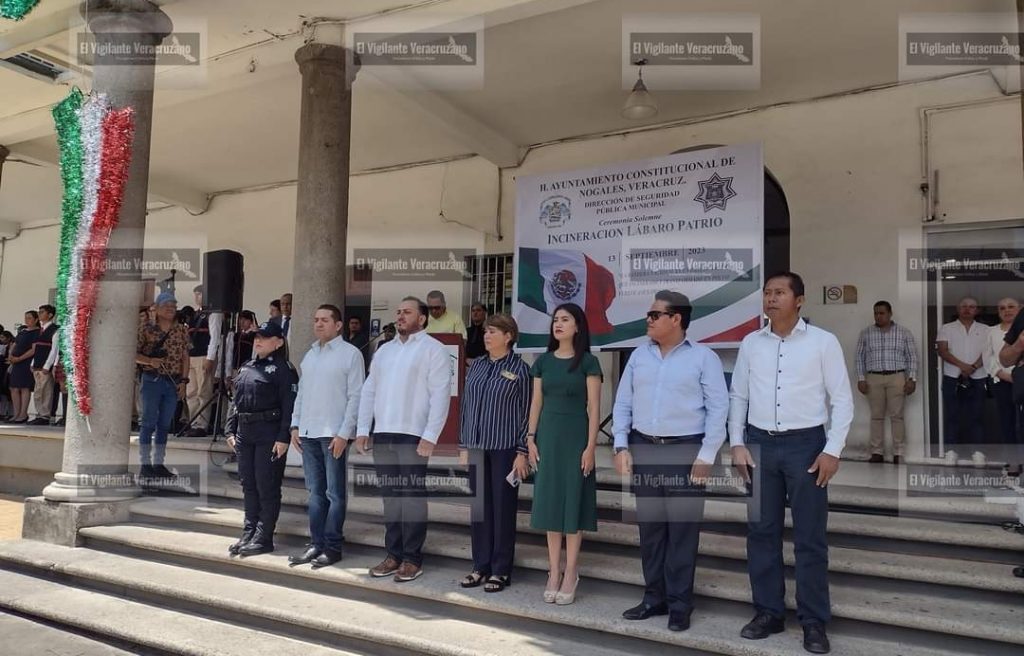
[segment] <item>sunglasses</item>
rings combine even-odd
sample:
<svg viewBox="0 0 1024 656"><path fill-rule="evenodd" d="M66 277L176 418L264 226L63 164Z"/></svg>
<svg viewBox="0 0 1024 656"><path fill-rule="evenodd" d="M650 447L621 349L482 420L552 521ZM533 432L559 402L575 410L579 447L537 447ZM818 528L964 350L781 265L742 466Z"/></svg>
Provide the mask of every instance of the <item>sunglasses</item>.
<svg viewBox="0 0 1024 656"><path fill-rule="evenodd" d="M653 310L646 313L646 318L653 322L657 321L661 316L671 316L677 314L677 313L669 311L659 311Z"/></svg>

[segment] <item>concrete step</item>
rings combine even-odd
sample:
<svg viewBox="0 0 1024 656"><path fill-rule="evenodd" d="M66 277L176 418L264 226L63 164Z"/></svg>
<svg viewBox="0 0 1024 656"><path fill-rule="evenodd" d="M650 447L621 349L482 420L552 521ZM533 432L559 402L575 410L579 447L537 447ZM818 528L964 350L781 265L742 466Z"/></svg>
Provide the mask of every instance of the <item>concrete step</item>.
<svg viewBox="0 0 1024 656"><path fill-rule="evenodd" d="M892 549L898 553L906 552L909 542L933 546L937 556L949 547L956 547L956 557L968 556L973 552L994 561L1018 557L1022 544L1022 537L990 524L968 524L952 521L903 517L891 517L839 511L831 511L829 517L829 535L860 544L869 541L893 541ZM745 506L737 503L711 500L705 504L705 524L732 525L737 533L745 530L747 516ZM237 478L212 471L207 480L207 496L212 499L219 498L242 499L242 492ZM598 491L599 510L618 510L625 506L632 511L633 501L631 495ZM304 489L291 484L282 488L283 503L304 508L308 505L308 494ZM353 494L350 488L349 502L354 509L362 502L377 499L374 503L379 507L379 499L365 494ZM431 513L435 506L450 506L454 504L431 502ZM785 525L791 529L792 521L787 509ZM619 522L603 522L611 526ZM528 494L521 493L521 498L528 498ZM880 551L886 545L878 545Z"/></svg>
<svg viewBox="0 0 1024 656"><path fill-rule="evenodd" d="M273 575L278 586L303 588L314 585L337 585L336 597L351 598L353 589L378 591L393 597L414 598L448 606L437 613L447 616L458 611L454 608L473 609L494 616L489 626L527 627L528 642L508 645L503 653L606 653L593 647L597 644L620 653L666 653L663 647L671 645L673 654L693 652L752 656L801 654L799 629L792 623L787 632L756 643L738 638L738 631L751 615L748 604L702 598L694 614L691 629L681 633L668 632L661 617L647 622L627 622L619 613L638 599L641 590L606 577L582 581L576 604L568 606L545 605L539 600L545 577L542 571L518 570L514 586L500 594L486 594L479 589L463 591L456 583L469 569L464 561L432 556L421 579L409 584L396 584L389 579L371 579L365 571L380 559L380 551L353 544L346 548L346 558L337 566L315 571L305 567L288 567L287 551L299 547L299 541L282 541L277 552L247 559L229 559L225 552L233 537L200 532L187 525L125 525L86 528L81 531L90 548L228 573L250 581ZM945 656L975 654L998 656L1014 653L1007 645L911 631L896 631L886 626L869 626L838 620L831 627L834 654L863 656L899 654L905 656ZM529 621L547 622L556 633L578 643L576 649L549 647L545 637L529 631ZM91 575L115 577L118 570L102 566ZM631 649L625 649L614 641L624 639L634 642ZM581 630L596 634L584 640L573 634Z"/></svg>
<svg viewBox="0 0 1024 656"><path fill-rule="evenodd" d="M69 627L57 627L51 624L13 614L9 611L0 614L0 633L7 645L17 645L18 652L22 654L46 654L50 656L138 656L139 651L129 651L127 647L135 646L116 644L116 640L83 635L71 631Z"/></svg>
<svg viewBox="0 0 1024 656"><path fill-rule="evenodd" d="M1024 594L1024 579L1013 577L1007 564L974 561L833 546L830 550L830 572L1002 592ZM709 558L734 560L746 562L746 543L744 537L705 530L701 534L700 554ZM139 517L194 520L196 503L188 499L149 499L134 504L132 513ZM636 525L599 521L597 532L586 535L588 544L595 543L639 548L639 535ZM429 505L429 518L433 526L451 528L468 527L470 519L468 506L435 502ZM378 525L383 513L380 500L376 498L358 497L349 500L348 510L350 521L361 515L370 522ZM308 537L308 528L302 513L286 509L287 524L282 523L278 530ZM528 513L519 513L517 530L524 535L543 536L545 532L530 528ZM208 500L208 508L212 510L236 510L239 506L226 500ZM792 543L788 539L784 545L784 558L786 565L792 567L795 563ZM231 513L231 522L238 519Z"/></svg>
<svg viewBox="0 0 1024 656"><path fill-rule="evenodd" d="M68 586L61 583L0 568L0 609L112 639L131 646L144 648L147 653L170 654L185 656L240 656L252 654L251 644L261 644L261 653L272 653L284 656L346 656L354 653L307 643L186 613L166 609L114 596ZM78 557L88 557L88 551L22 541L8 541L0 544L5 554L24 550L63 550ZM3 651L10 654L45 653L23 651L27 645L10 643L5 633L7 647ZM45 574L57 566L53 559L37 560L33 567Z"/></svg>
<svg viewBox="0 0 1024 656"><path fill-rule="evenodd" d="M833 614L837 617L882 625L968 637L983 635L992 640L1024 645L1024 617L1018 595L955 588L862 576L833 575L831 587ZM237 507L221 505L196 506L185 500L141 501L133 505L133 514L139 517L159 517L196 524L238 529L242 523L242 511ZM642 597L642 577L638 554L631 549L589 550L585 549L580 572L584 577L638 586L632 598ZM722 560L707 562L701 561L694 590L702 596L738 602L750 601L749 583L743 563L736 561L722 566ZM466 527L433 524L430 529L424 551L429 554L470 561L470 541ZM383 547L383 527L378 521L346 521L345 534L348 543L374 547ZM546 546L539 537L528 541L521 539L517 542L516 562L518 566L543 572L547 569ZM279 523L279 533L308 536L307 518L302 514L286 510ZM795 609L795 588L790 571L786 606ZM92 528L82 532L93 536ZM628 596L619 603L628 604ZM467 561L464 570L472 569Z"/></svg>
<svg viewBox="0 0 1024 656"><path fill-rule="evenodd" d="M283 585L87 549L75 549L28 541L0 544L0 563L26 572L39 571L68 584L112 589L129 598L143 597L151 603L176 609L196 609L208 616L225 616L241 626L268 628L350 648L354 652L318 651L314 643L305 644L305 653L313 655L351 653L390 654L429 654L439 656L468 656L515 653L530 641L544 645L540 653L615 656L622 654L669 653L669 648L656 645L652 653L645 641L631 641L601 634L601 642L587 640L587 632L570 629L555 631L549 623L525 621L510 628L485 621L489 614L442 607L423 598L395 596L365 588L342 587L288 577L304 586ZM174 535L163 529L157 537L205 540L205 536ZM263 636L250 634L245 640L246 645L259 644ZM259 653L273 653L273 643L259 646ZM91 603L83 606L81 615L92 615ZM281 654L299 653L284 649Z"/></svg>
<svg viewBox="0 0 1024 656"><path fill-rule="evenodd" d="M830 505L837 510L961 521L970 523L993 524L1015 519L1015 506L1005 499L989 498L910 496L900 490L906 490L906 467L889 464L873 464L844 460L839 472L830 484ZM222 440L211 442L211 438L171 438L168 447L168 462L200 465L211 470L237 471L236 465L228 460L232 452ZM622 489L622 477L613 469L611 448L598 448L596 477L599 485L607 489ZM458 457L440 454L430 459L431 469L443 471L458 469ZM372 471L372 456L356 454L353 450L348 457L353 470ZM302 481L302 467L290 466L286 468L287 480ZM131 462L138 462L137 437L133 435ZM531 498L532 486L527 482L522 489L523 498ZM723 462L730 462L727 452L723 457ZM732 496L734 502L741 503L741 499ZM740 492L721 488L722 492Z"/></svg>
<svg viewBox="0 0 1024 656"><path fill-rule="evenodd" d="M910 496L900 490L907 488L903 479L906 468L893 465L871 465L843 462L846 469L856 468L858 473L844 476L846 470L842 469L828 488L829 505L835 509L866 513L963 521L974 523L998 523L1016 519L1014 505L978 497L927 496ZM622 489L624 479L612 468L610 452L598 457L597 477L598 485L608 489ZM219 444L214 444L212 453L202 455L226 472L237 473L239 468L233 463L225 462L226 447ZM430 458L430 469L437 471L458 471L458 458L450 456L435 456ZM373 456L357 454L353 451L349 456L350 468L368 473L373 472ZM723 494L722 498L741 504L740 489L723 487L715 489ZM210 445L207 440L202 444L179 444L172 440L171 449L176 445L181 452L197 449L206 450ZM290 466L285 471L286 479L302 481L302 468ZM532 485L527 482L521 486L522 498L531 498ZM194 456L184 456L190 462Z"/></svg>

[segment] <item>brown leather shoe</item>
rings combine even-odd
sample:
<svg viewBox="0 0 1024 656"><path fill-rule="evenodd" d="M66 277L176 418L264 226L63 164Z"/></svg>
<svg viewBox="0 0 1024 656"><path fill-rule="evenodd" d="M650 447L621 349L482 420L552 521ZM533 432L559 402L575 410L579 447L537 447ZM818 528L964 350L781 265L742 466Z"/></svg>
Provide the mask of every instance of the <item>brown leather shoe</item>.
<svg viewBox="0 0 1024 656"><path fill-rule="evenodd" d="M372 577L379 578L390 576L396 573L400 568L400 562L389 554L382 562L369 570L369 573Z"/></svg>
<svg viewBox="0 0 1024 656"><path fill-rule="evenodd" d="M422 573L422 569L421 567L409 562L403 562L394 577L395 582L407 582L412 581L419 577Z"/></svg>

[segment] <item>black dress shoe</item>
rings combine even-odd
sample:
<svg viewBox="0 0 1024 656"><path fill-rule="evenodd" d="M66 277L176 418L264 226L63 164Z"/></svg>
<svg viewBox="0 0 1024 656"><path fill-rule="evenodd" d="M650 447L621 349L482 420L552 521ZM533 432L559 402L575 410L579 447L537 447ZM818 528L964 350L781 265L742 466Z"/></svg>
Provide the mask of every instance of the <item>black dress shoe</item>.
<svg viewBox="0 0 1024 656"><path fill-rule="evenodd" d="M175 474L164 466L163 464L154 465L153 469L156 477L161 478L171 479L175 477Z"/></svg>
<svg viewBox="0 0 1024 656"><path fill-rule="evenodd" d="M817 623L803 626L804 637L803 644L805 650L811 653L818 654L827 654L830 650L830 645L826 633L824 625Z"/></svg>
<svg viewBox="0 0 1024 656"><path fill-rule="evenodd" d="M310 563L322 553L320 548L314 545L310 544L301 554L289 556L288 561L290 565L298 565Z"/></svg>
<svg viewBox="0 0 1024 656"><path fill-rule="evenodd" d="M897 455L893 455L893 464L896 465L900 465L902 462L902 456Z"/></svg>
<svg viewBox="0 0 1024 656"><path fill-rule="evenodd" d="M38 417L32 420L28 422L27 421L28 425L49 425L51 421L47 418L42 417Z"/></svg>
<svg viewBox="0 0 1024 656"><path fill-rule="evenodd" d="M877 463L883 463L885 458L880 454L872 454L868 461L870 463L876 464Z"/></svg>
<svg viewBox="0 0 1024 656"><path fill-rule="evenodd" d="M240 548L247 544L252 538L255 532L255 528L248 528L243 530L241 537L234 543L229 546L228 549L229 553L233 555L238 555Z"/></svg>
<svg viewBox="0 0 1024 656"><path fill-rule="evenodd" d="M752 621L745 625L741 631L741 637L746 639L757 640L766 638L771 635L783 632L785 630L784 619L775 617L766 612L759 612Z"/></svg>
<svg viewBox="0 0 1024 656"><path fill-rule="evenodd" d="M275 549L273 542L261 541L256 541L255 536L254 539L242 546L238 550L238 555L242 557L253 556L273 552Z"/></svg>
<svg viewBox="0 0 1024 656"><path fill-rule="evenodd" d="M339 562L342 558L342 552L330 549L326 549L313 560L312 565L312 569L317 569L329 566Z"/></svg>
<svg viewBox="0 0 1024 656"><path fill-rule="evenodd" d="M652 606L642 601L640 604L627 610L622 613L623 617L628 620L645 620L651 617L656 616L664 615L668 613L668 609L664 604Z"/></svg>
<svg viewBox="0 0 1024 656"><path fill-rule="evenodd" d="M679 632L687 630L690 626L690 613L679 611L670 611L669 614L668 628L670 631Z"/></svg>
<svg viewBox="0 0 1024 656"><path fill-rule="evenodd" d="M1015 568L1014 567L1013 574L1015 577L1024 578L1024 566L1020 566Z"/></svg>
<svg viewBox="0 0 1024 656"><path fill-rule="evenodd" d="M142 464L140 468L138 476L139 479L152 479L158 477L155 469L152 465Z"/></svg>

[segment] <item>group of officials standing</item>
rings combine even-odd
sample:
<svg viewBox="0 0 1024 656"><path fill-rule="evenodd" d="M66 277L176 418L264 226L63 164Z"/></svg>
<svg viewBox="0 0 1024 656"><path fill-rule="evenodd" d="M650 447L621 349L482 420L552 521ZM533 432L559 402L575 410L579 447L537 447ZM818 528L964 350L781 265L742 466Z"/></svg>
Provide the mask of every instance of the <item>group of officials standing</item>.
<svg viewBox="0 0 1024 656"><path fill-rule="evenodd" d="M835 337L799 318L805 290L799 274L784 272L766 279L763 306L770 323L742 340L729 392L719 358L710 348L686 339L693 307L683 293L659 291L646 317L648 341L636 349L624 370L614 405L615 467L630 480L636 502L645 590L641 603L622 614L632 621L667 614L669 630L686 631L694 605L693 587L705 483L722 444L729 438L733 465L754 488L749 503L748 565L756 615L740 632L745 639L761 639L784 630L785 582L782 546L787 501L792 509L796 559L797 615L804 632L804 648L815 654L830 651L825 626L830 619L827 536L827 484L836 472L854 409L841 347ZM396 338L378 348L365 379L362 353L344 340L341 311L333 305L320 305L313 318L316 341L301 360L301 378L285 357L281 325L267 322L256 333L253 358L239 369L228 425L228 443L236 450L245 498L245 521L241 538L229 547L232 554L247 556L273 551L287 448L301 449L309 502L310 544L289 561L324 568L342 559L347 455L351 441L359 453L372 452L386 520L384 558L368 574L407 583L421 576L427 525L426 467L448 415L452 369L446 348L425 331L430 317L446 311L408 296L400 304L395 319ZM469 367L461 408L459 444L476 490L471 509L473 569L460 586L498 592L512 584L519 482L534 472L533 527L547 533L549 572L542 599L547 603L570 604L576 599L583 531L597 531L596 455L602 370L591 352L587 319L581 307L566 303L553 311L548 349L529 368L512 349L519 335L514 319L500 314L479 322L484 351Z"/></svg>

